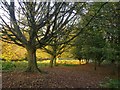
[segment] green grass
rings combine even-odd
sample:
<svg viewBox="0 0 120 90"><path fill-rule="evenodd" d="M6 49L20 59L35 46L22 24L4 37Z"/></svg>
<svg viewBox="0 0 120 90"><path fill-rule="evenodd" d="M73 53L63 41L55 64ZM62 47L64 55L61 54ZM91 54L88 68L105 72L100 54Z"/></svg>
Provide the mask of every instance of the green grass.
<svg viewBox="0 0 120 90"><path fill-rule="evenodd" d="M9 61L3 61L5 62L1 62L2 68L2 70L13 70L13 69L15 66L15 64Z"/></svg>
<svg viewBox="0 0 120 90"><path fill-rule="evenodd" d="M11 71L16 70L14 71L21 70L19 71L23 70L22 71L26 69L28 64L28 62L26 61L2 61L1 63L2 67L2 70L6 71L5 70L9 71L7 70ZM49 66L49 63L41 62L38 61L37 64L38 62L38 67L44 67Z"/></svg>
<svg viewBox="0 0 120 90"><path fill-rule="evenodd" d="M2 65L2 70L7 71L19 71L17 70L22 71L26 70L28 64L29 63L25 60L21 61L0 61L0 65ZM79 65L79 61L75 60L60 60L58 61L57 62L57 66L75 66ZM40 67L50 67L50 60L42 60L44 61L38 61L38 63L37 61L38 67L42 68Z"/></svg>
<svg viewBox="0 0 120 90"><path fill-rule="evenodd" d="M66 66L70 67L75 66L79 66L79 64L57 64L57 66Z"/></svg>

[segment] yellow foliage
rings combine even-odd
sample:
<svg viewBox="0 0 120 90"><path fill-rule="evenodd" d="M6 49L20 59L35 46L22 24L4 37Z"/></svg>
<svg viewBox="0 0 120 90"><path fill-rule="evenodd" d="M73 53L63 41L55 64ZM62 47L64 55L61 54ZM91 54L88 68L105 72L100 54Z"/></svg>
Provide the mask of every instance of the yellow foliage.
<svg viewBox="0 0 120 90"><path fill-rule="evenodd" d="M81 60L81 62L78 60L58 60L57 63L60 64L86 64L86 60Z"/></svg>
<svg viewBox="0 0 120 90"><path fill-rule="evenodd" d="M9 44L5 42L2 42L2 54L1 58L3 58L7 60L12 60L21 59L25 57L26 51L25 49L17 45L13 44Z"/></svg>
<svg viewBox="0 0 120 90"><path fill-rule="evenodd" d="M86 64L86 60L81 60L81 62L78 60L58 60L57 58L56 63L59 64L72 64L76 65L81 64ZM44 60L43 61L39 61L36 63L50 63L50 60Z"/></svg>
<svg viewBox="0 0 120 90"><path fill-rule="evenodd" d="M3 58L7 60L11 60L22 59L26 57L27 53L26 49L17 45L13 44L9 44L5 42L0 41L0 46L2 42L2 52L0 51L1 54L0 55L0 58ZM43 58L43 59L46 58L51 58L51 55L47 53L43 50L42 49L38 49L36 53L38 59ZM71 56L70 52L64 52L61 56L61 58L68 58L70 56L71 58ZM59 62L58 59L57 62Z"/></svg>
<svg viewBox="0 0 120 90"><path fill-rule="evenodd" d="M44 58L42 59L46 58L50 58L50 55L47 53L43 51L45 50L38 49L36 53L37 58Z"/></svg>

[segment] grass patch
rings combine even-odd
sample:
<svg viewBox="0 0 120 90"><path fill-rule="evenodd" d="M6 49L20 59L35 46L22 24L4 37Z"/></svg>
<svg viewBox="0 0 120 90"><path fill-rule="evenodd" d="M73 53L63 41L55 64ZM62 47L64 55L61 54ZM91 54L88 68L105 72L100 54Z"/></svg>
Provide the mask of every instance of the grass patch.
<svg viewBox="0 0 120 90"><path fill-rule="evenodd" d="M28 63L28 61L24 60L22 61L0 61L2 63L0 65L2 65L2 69L3 71L7 70L11 71L15 70L13 71L19 71L17 70L22 71L26 70ZM58 66L78 66L79 64L79 60L58 60L56 61ZM38 68L39 66L40 68L43 67L50 67L50 60L44 60L42 61L37 61Z"/></svg>
<svg viewBox="0 0 120 90"><path fill-rule="evenodd" d="M2 67L3 72L4 71L8 71L21 70L25 70L26 66L27 68L27 63L26 63L22 61L16 61L18 62L14 61L1 61Z"/></svg>
<svg viewBox="0 0 120 90"><path fill-rule="evenodd" d="M1 69L4 71L19 71L17 70L22 71L26 70L28 63L28 62L24 60L22 61L0 61ZM37 63L39 68L40 67L45 67L50 66L48 60L47 62L45 61L38 61Z"/></svg>
<svg viewBox="0 0 120 90"><path fill-rule="evenodd" d="M45 60L47 61L38 61L37 63L38 67L46 67L50 66L50 60Z"/></svg>
<svg viewBox="0 0 120 90"><path fill-rule="evenodd" d="M15 64L9 61L4 61L6 62L1 62L2 64L2 70L13 70L13 69L15 66Z"/></svg>
<svg viewBox="0 0 120 90"><path fill-rule="evenodd" d="M66 66L70 67L79 66L78 64L58 64L58 66Z"/></svg>

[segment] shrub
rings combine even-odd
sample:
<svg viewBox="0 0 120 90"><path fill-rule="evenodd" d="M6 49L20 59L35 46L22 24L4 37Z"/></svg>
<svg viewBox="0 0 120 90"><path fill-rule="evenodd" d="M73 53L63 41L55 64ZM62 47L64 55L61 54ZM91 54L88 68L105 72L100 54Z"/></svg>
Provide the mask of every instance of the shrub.
<svg viewBox="0 0 120 90"><path fill-rule="evenodd" d="M13 62L5 61L7 62L2 62L2 70L11 70L16 67L15 64L11 63Z"/></svg>
<svg viewBox="0 0 120 90"><path fill-rule="evenodd" d="M109 79L108 81L100 84L100 87L105 88L120 88L120 80L116 79Z"/></svg>

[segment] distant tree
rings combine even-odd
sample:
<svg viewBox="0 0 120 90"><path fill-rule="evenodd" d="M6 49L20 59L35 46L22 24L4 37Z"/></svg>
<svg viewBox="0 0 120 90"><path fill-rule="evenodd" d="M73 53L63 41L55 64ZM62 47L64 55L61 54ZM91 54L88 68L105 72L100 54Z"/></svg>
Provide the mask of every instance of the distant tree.
<svg viewBox="0 0 120 90"><path fill-rule="evenodd" d="M87 8L88 11L86 15L81 17L80 26L80 27L84 27L85 23L90 19L91 19L91 15L92 17L95 13L96 15L94 18L84 30L84 31L81 32L79 36L75 39L75 43L73 44L75 44L75 48L73 50L74 57L80 60L83 59L89 60L90 59L95 59L95 66L96 64L96 57L98 60L98 57L95 55L97 52L99 48L102 48L101 43L105 42L104 41L102 35L101 37L102 33L98 33L102 31L99 29L93 28L95 27L94 25L98 23L93 23L93 21L94 21L96 17L99 13L103 7L100 6L103 5L103 3L92 3L92 7ZM92 52L94 51L95 54L92 54L90 53L94 53ZM100 61L101 57L99 57L99 59ZM105 5L105 2L104 4ZM100 55L100 52L99 53Z"/></svg>
<svg viewBox="0 0 120 90"><path fill-rule="evenodd" d="M101 11L97 16L95 19L94 21L93 19L94 26L96 29L100 29L102 33L102 37L103 37L105 41L103 51L103 55L101 56L105 57L102 59L107 60L113 62L113 61L117 63L118 64L120 60L118 59L119 57L120 51L119 53L120 48L118 47L120 47L119 40L119 36L120 38L119 33L120 32L119 27L120 27L118 23L119 22L118 19L120 15L119 12L120 12L119 7L120 9L119 4L120 4L119 2L117 3L108 3L105 7L101 9ZM103 44L102 42L101 44Z"/></svg>
<svg viewBox="0 0 120 90"><path fill-rule="evenodd" d="M75 57L79 59L79 60L83 59L90 60L88 59L94 60L95 64L95 68L96 70L96 65L97 61L99 64L100 66L100 64L104 59L103 54L105 42L104 38L102 36L102 32L101 34L99 30L94 30L91 28L90 30L86 30L77 37L75 41L75 47L73 51Z"/></svg>
<svg viewBox="0 0 120 90"><path fill-rule="evenodd" d="M56 43L60 43L58 42L62 40L63 41L67 41L68 38L69 40L69 34L67 34L65 38L60 37L62 36L56 35L56 39L55 37L54 40L50 43L52 44L46 47L43 47L43 48L45 51L46 52L51 55L50 66L53 67L53 65L56 66L56 59L61 56L62 53L66 51L66 49L69 49L69 47L68 43L60 44L57 45Z"/></svg>
<svg viewBox="0 0 120 90"><path fill-rule="evenodd" d="M104 25L103 28L105 28L106 43L107 43L106 51L105 55L106 53L106 59L107 61L111 61L111 64L112 62L114 66L113 69L114 73L116 70L118 75L118 71L120 66L120 27L119 23L120 11L120 5L119 7L120 2L116 3L111 3L105 7L109 7L109 11L107 8L105 8L106 12L104 10L103 13L107 13L103 16L106 17L104 21Z"/></svg>
<svg viewBox="0 0 120 90"><path fill-rule="evenodd" d="M84 32L81 33L79 37L77 37L76 41L77 45L75 51L77 48L76 56L84 58L88 58L94 60L95 64L95 68L96 70L96 65L98 61L99 66L103 60L119 61L119 34L118 34L120 30L119 29L118 19L119 15L119 3L109 3L105 5L96 16L84 31ZM101 3L95 3L92 9L90 9L86 17L83 17L82 20L81 25L85 25L83 24L90 18L89 16L93 15L96 11L96 9L98 9L100 4L103 4Z"/></svg>

